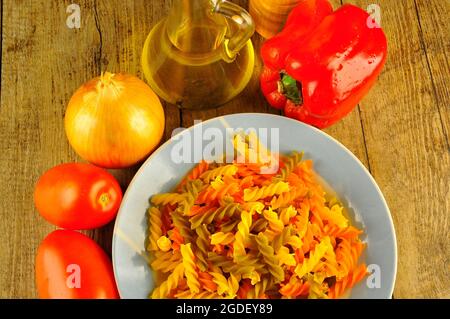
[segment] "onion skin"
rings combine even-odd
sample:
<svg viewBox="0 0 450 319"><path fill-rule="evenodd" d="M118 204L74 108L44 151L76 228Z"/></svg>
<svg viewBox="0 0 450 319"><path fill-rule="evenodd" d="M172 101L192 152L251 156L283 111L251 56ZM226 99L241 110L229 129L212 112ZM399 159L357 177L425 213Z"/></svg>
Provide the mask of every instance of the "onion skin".
<svg viewBox="0 0 450 319"><path fill-rule="evenodd" d="M66 134L71 145L82 158L98 166L106 168L124 168L132 166L144 160L158 145L163 135L165 123L164 111L158 97L149 86L135 76L123 74L112 74L107 72L101 76L93 79L81 86L74 94L68 104L65 117L65 126Z"/></svg>

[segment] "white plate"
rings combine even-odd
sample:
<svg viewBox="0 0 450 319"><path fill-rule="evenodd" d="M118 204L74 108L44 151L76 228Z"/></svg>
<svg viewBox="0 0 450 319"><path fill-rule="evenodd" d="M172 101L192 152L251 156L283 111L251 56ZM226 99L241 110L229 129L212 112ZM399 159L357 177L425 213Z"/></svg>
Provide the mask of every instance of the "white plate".
<svg viewBox="0 0 450 319"><path fill-rule="evenodd" d="M362 257L367 265L375 265L373 269L380 270L379 288L364 280L351 290L350 298L391 298L396 275L397 253L394 227L387 204L378 186L368 171L352 153L336 140L319 130L294 120L279 116L267 114L252 113L250 114L237 114L211 119L186 130L179 134L191 134L194 128L197 130L215 127L223 133L227 140L225 126L228 125L232 128L268 128L266 129L279 128L280 142L279 149L281 153L289 153L294 150L305 151L305 158L313 159L315 169L337 193L339 197L350 210L350 214L356 224L364 229L363 240L367 242L367 247ZM161 147L144 163L135 176L125 194L116 221L113 239L113 260L114 272L121 298L146 298L153 287L151 271L147 263L144 244L147 232L147 223L146 212L149 206L149 200L152 195L163 192L170 192L180 180L195 164L175 164L171 159L171 151L176 143L172 138ZM199 142L192 146L199 150L203 147Z"/></svg>

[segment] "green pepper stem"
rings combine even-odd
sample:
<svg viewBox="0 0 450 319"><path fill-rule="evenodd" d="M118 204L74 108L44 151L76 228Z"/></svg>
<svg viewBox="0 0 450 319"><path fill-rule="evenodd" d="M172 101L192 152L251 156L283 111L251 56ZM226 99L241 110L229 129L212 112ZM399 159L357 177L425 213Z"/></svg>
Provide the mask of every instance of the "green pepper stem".
<svg viewBox="0 0 450 319"><path fill-rule="evenodd" d="M281 72L280 75L281 79L278 83L278 88L279 92L283 94L286 98L290 100L296 105L304 104L303 103L303 98L301 92L301 83L297 81L292 77L284 72Z"/></svg>

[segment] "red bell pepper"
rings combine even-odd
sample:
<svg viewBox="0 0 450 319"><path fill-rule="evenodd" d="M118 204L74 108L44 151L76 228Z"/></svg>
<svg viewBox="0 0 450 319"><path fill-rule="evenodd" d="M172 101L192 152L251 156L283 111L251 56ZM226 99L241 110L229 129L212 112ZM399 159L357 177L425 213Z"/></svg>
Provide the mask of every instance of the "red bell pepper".
<svg viewBox="0 0 450 319"><path fill-rule="evenodd" d="M370 14L353 5L345 5L333 12L328 0L304 0L290 14L282 32L264 43L261 52L265 66L260 78L261 86L264 96L273 107L284 110L286 116L323 128L330 126L349 113L373 86L385 63L387 55L387 42L383 31L380 27L371 28L368 24Z"/></svg>

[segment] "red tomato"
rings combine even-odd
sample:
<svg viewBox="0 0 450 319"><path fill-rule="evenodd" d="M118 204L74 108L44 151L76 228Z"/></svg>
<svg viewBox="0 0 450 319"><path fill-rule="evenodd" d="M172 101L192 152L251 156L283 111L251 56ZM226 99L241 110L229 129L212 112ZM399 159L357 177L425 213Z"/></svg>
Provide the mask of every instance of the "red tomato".
<svg viewBox="0 0 450 319"><path fill-rule="evenodd" d="M36 273L36 280L39 296L41 299L115 299L119 298L114 278L111 262L103 250L92 240L86 236L77 232L69 230L56 230L46 237L39 247L36 259L35 269Z"/></svg>
<svg viewBox="0 0 450 319"><path fill-rule="evenodd" d="M73 230L98 228L110 222L116 215L122 199L122 192L120 186L113 176L106 171L90 164L73 163L60 165L53 168L46 172L38 181L35 189L34 198L35 204L37 209L43 217L51 223L59 227Z"/></svg>

